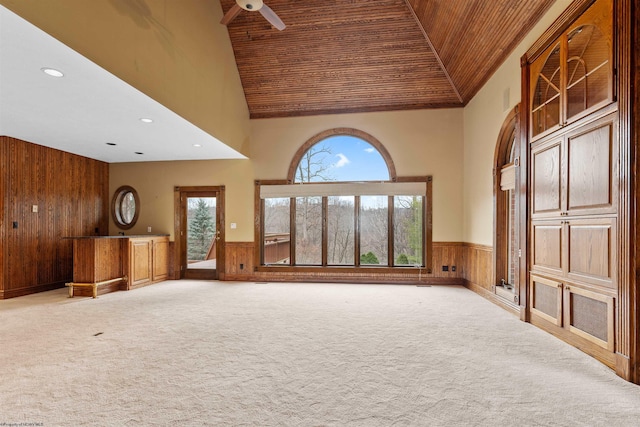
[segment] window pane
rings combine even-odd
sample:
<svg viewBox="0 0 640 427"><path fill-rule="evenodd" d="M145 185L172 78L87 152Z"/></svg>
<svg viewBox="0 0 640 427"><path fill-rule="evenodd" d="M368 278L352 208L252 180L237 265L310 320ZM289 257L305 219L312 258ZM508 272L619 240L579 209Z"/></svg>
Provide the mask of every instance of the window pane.
<svg viewBox="0 0 640 427"><path fill-rule="evenodd" d="M567 66L568 104L568 117L572 117L602 101L607 100L609 96L610 78L609 53L610 49L606 38L596 25L584 25L575 29L567 36L568 44Z"/></svg>
<svg viewBox="0 0 640 427"><path fill-rule="evenodd" d="M216 197L187 197L187 236L186 240L188 268L212 267L216 263L201 264L192 267L191 262L198 261L207 261L215 259L215 245L214 245L216 233Z"/></svg>
<svg viewBox="0 0 640 427"><path fill-rule="evenodd" d="M294 182L324 182L337 181L341 182L360 181L388 181L390 177L387 164L378 150L366 141L358 137L349 135L336 135L325 139L312 146L302 156L296 168Z"/></svg>
<svg viewBox="0 0 640 427"><path fill-rule="evenodd" d="M330 196L328 199L327 224L327 248L328 252L327 257L327 261L329 265L354 265L354 244L355 226L354 224L355 196Z"/></svg>
<svg viewBox="0 0 640 427"><path fill-rule="evenodd" d="M423 200L422 196L394 196L394 263L398 266L423 266L423 261Z"/></svg>
<svg viewBox="0 0 640 427"><path fill-rule="evenodd" d="M121 204L122 216L122 220L126 225L131 224L135 215L136 205L134 196L132 192L128 192L123 195Z"/></svg>
<svg viewBox="0 0 640 427"><path fill-rule="evenodd" d="M533 135L536 135L560 123L560 48L557 44L548 57L538 77L535 91L533 95L532 106L532 127Z"/></svg>
<svg viewBox="0 0 640 427"><path fill-rule="evenodd" d="M360 200L360 265L388 265L388 196L362 196Z"/></svg>
<svg viewBox="0 0 640 427"><path fill-rule="evenodd" d="M296 248L296 264L301 265L322 265L322 197L300 197L296 199L296 238L295 242Z"/></svg>
<svg viewBox="0 0 640 427"><path fill-rule="evenodd" d="M290 198L269 198L264 200L264 237L263 260L264 264L290 264Z"/></svg>

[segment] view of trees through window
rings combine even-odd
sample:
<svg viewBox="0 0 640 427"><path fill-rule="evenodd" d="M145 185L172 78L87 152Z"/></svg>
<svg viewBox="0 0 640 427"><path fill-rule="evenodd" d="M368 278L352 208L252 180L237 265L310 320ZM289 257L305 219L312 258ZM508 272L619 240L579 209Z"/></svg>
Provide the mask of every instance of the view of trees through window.
<svg viewBox="0 0 640 427"><path fill-rule="evenodd" d="M188 232L187 239L187 259L190 261L201 261L207 259L216 233L215 219L216 207L216 198L190 197L187 201L187 228Z"/></svg>
<svg viewBox="0 0 640 427"><path fill-rule="evenodd" d="M359 195L339 194L341 195L276 197L263 199L263 264L291 264L291 252L295 253L295 265L322 266L424 266L424 195ZM379 151L365 140L352 136L334 136L321 141L305 152L295 170L295 183L389 182L390 178L387 164Z"/></svg>

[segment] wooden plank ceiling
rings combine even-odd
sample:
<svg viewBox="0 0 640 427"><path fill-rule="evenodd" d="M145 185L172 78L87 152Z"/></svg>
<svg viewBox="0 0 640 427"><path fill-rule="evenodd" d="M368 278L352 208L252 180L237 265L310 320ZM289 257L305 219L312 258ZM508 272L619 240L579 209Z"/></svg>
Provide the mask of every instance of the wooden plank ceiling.
<svg viewBox="0 0 640 427"><path fill-rule="evenodd" d="M456 107L465 106L555 0L267 0L264 2L288 25L284 31L275 30L259 13L243 11L228 25L228 29L251 117L258 118L377 111ZM235 4L235 0L220 0L225 13Z"/></svg>

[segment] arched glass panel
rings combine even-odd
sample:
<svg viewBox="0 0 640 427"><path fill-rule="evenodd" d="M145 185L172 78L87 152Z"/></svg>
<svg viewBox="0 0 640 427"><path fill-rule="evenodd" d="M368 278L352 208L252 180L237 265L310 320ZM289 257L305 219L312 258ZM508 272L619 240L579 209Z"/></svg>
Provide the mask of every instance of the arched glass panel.
<svg viewBox="0 0 640 427"><path fill-rule="evenodd" d="M388 166L378 150L365 140L351 135L338 135L329 137L320 141L308 149L301 158L296 168L294 182L329 182L334 181L338 182L359 181L386 181L390 179Z"/></svg>
<svg viewBox="0 0 640 427"><path fill-rule="evenodd" d="M570 118L609 98L609 47L606 39L598 27L594 25L583 25L576 28L568 34L567 79L567 116Z"/></svg>
<svg viewBox="0 0 640 427"><path fill-rule="evenodd" d="M539 134L559 124L560 120L560 47L559 44L553 48L539 74L532 102L532 131L534 136Z"/></svg>

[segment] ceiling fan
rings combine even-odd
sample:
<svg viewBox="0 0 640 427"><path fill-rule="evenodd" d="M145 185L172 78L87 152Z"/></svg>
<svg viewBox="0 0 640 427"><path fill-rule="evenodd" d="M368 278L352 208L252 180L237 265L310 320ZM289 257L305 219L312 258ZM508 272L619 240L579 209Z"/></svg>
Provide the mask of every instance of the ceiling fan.
<svg viewBox="0 0 640 427"><path fill-rule="evenodd" d="M221 20L221 24L227 25L232 22L243 9L250 12L259 11L268 22L280 31L284 30L286 26L284 23L271 8L264 4L263 0L236 0L236 4L230 8Z"/></svg>

